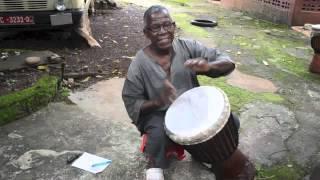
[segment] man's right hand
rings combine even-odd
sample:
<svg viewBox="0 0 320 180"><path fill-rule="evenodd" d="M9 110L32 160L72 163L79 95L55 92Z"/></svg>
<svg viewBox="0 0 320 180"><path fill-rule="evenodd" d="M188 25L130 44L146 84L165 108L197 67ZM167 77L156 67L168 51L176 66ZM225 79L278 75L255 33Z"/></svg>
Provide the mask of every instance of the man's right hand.
<svg viewBox="0 0 320 180"><path fill-rule="evenodd" d="M164 80L163 90L161 92L158 98L151 100L145 101L140 109L142 114L147 114L159 108L161 108L167 105L169 105L175 100L177 96L175 87L171 84L169 80L165 79L167 80Z"/></svg>
<svg viewBox="0 0 320 180"><path fill-rule="evenodd" d="M161 93L160 92L160 96L157 100L156 98L156 104L160 107L170 104L175 100L177 96L175 87L172 84L167 78L163 83L164 83L163 89Z"/></svg>

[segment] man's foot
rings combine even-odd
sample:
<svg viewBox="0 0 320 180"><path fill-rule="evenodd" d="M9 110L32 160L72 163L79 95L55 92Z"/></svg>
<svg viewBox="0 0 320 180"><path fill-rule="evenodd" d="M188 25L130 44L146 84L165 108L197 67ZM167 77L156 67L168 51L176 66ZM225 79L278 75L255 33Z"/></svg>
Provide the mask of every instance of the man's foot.
<svg viewBox="0 0 320 180"><path fill-rule="evenodd" d="M149 168L151 169L147 169L146 172L146 180L164 180L163 169L159 168Z"/></svg>

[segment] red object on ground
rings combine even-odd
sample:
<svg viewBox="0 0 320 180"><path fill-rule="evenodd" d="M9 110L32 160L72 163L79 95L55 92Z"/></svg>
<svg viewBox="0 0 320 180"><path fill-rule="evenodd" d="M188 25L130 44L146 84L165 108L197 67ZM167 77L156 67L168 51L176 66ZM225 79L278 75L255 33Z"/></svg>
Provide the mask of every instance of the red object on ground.
<svg viewBox="0 0 320 180"><path fill-rule="evenodd" d="M177 156L175 157L179 160L183 160L185 157L184 148L181 146L176 144L171 146L167 149L166 156L168 158L170 158L172 156ZM145 146L147 142L147 134L143 134L142 137L142 139L140 147L140 151L143 152L145 151Z"/></svg>
<svg viewBox="0 0 320 180"><path fill-rule="evenodd" d="M310 72L320 74L320 54L316 54L316 52L313 57L313 59L311 63L310 64L309 68Z"/></svg>

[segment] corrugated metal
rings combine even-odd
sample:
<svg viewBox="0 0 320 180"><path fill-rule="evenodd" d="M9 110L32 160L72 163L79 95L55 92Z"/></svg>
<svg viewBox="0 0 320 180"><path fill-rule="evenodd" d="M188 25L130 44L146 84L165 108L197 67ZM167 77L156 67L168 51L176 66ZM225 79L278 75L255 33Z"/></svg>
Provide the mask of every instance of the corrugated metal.
<svg viewBox="0 0 320 180"><path fill-rule="evenodd" d="M35 10L46 9L48 5L47 2L47 0L0 0L0 9L4 9L9 11L30 10Z"/></svg>

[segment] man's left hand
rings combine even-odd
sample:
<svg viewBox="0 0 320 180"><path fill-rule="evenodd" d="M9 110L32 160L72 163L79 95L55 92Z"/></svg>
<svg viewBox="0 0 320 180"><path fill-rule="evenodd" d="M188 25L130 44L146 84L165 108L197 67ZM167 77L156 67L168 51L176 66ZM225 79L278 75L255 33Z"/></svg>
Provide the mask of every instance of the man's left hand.
<svg viewBox="0 0 320 180"><path fill-rule="evenodd" d="M190 59L185 62L184 65L189 68L196 72L200 72L204 73L209 71L210 70L210 66L208 62L205 60L201 58L198 58L194 59Z"/></svg>

